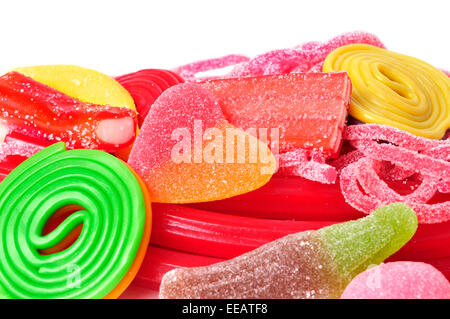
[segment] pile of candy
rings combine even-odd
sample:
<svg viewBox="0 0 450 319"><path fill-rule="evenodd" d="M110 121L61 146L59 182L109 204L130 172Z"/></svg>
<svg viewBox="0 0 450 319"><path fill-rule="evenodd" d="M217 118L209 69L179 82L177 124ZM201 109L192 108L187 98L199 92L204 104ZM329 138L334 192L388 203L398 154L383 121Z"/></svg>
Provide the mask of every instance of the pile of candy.
<svg viewBox="0 0 450 319"><path fill-rule="evenodd" d="M376 36L360 31L339 36L325 43L311 42L292 48L272 51L253 58L235 55L192 63L172 70L147 69L114 78L82 67L62 65L17 68L0 77L0 182L0 298L118 298L131 283L159 292L160 298L450 298L450 138L450 80L446 73L420 60L389 51ZM227 75L201 77L201 73L232 66Z"/></svg>

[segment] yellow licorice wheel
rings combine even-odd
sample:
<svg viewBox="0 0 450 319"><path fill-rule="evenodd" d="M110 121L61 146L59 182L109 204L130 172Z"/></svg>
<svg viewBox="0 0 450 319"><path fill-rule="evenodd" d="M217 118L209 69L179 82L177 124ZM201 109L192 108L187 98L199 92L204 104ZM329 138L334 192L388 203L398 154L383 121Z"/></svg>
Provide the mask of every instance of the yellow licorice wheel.
<svg viewBox="0 0 450 319"><path fill-rule="evenodd" d="M450 125L450 79L440 70L418 59L369 45L361 44L354 44L341 47L331 52L324 61L323 72L346 71L351 79L353 87L350 109L350 114L357 119L364 122L390 125L420 136L437 139L442 138Z"/></svg>

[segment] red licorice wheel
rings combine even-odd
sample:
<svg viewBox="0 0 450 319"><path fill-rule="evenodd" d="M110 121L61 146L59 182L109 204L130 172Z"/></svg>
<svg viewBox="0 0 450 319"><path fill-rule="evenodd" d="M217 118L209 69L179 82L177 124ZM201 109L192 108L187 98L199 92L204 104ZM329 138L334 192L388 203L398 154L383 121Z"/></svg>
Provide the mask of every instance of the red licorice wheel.
<svg viewBox="0 0 450 319"><path fill-rule="evenodd" d="M117 77L116 80L129 91L135 102L138 113L138 124L141 126L153 103L161 94L165 90L174 85L185 82L177 73L168 70L156 69L145 69Z"/></svg>

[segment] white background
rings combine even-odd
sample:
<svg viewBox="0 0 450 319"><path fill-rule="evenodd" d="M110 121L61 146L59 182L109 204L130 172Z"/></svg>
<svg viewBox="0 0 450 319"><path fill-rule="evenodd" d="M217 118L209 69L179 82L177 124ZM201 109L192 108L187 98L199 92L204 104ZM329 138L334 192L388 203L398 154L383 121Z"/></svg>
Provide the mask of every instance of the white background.
<svg viewBox="0 0 450 319"><path fill-rule="evenodd" d="M449 0L410 1L396 0L351 1L347 0L323 1L318 0L298 1L248 1L244 0L206 1L173 1L163 0L139 1L135 0L115 1L80 0L76 1L42 1L1 0L0 5L0 73L4 73L16 66L44 64L76 64L102 71L111 75L117 75L143 68L170 68L196 60L221 56L231 53L239 53L251 56L276 48L291 47L310 40L324 41L343 32L358 30L371 32L379 36L389 49L420 58L438 67L450 69L450 40Z"/></svg>

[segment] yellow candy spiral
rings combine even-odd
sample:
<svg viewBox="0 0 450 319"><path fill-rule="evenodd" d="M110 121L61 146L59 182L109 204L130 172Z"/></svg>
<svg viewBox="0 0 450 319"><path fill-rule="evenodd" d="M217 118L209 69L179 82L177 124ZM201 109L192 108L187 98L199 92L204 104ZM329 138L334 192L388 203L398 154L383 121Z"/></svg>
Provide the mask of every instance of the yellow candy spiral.
<svg viewBox="0 0 450 319"><path fill-rule="evenodd" d="M390 125L420 136L438 139L442 138L450 125L450 79L442 72L436 68L418 59L369 45L361 44L354 44L341 47L331 52L324 61L323 72L346 71L351 79L353 87L350 109L350 114L357 119L367 123L374 123Z"/></svg>

